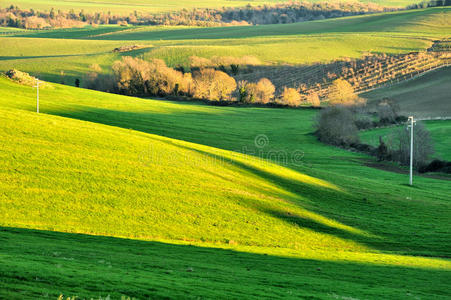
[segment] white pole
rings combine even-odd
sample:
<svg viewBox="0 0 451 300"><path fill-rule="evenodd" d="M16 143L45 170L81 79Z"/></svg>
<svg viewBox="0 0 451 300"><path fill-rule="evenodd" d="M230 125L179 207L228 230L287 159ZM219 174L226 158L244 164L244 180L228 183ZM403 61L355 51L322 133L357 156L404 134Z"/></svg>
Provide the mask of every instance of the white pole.
<svg viewBox="0 0 451 300"><path fill-rule="evenodd" d="M414 136L414 117L412 116L409 117L410 121L411 136L410 147L410 176L409 183L412 187L413 183L413 154Z"/></svg>
<svg viewBox="0 0 451 300"><path fill-rule="evenodd" d="M39 79L36 79L37 96L37 113L39 113Z"/></svg>

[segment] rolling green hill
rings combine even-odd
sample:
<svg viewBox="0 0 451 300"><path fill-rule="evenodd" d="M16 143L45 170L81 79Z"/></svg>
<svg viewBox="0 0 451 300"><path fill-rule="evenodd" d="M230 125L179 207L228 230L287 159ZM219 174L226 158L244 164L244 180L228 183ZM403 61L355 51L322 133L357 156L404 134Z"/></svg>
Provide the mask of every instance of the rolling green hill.
<svg viewBox="0 0 451 300"><path fill-rule="evenodd" d="M231 56L240 57L248 55L255 56L265 65L326 63L344 57L358 58L368 52L394 54L425 50L431 46L433 40L445 38L451 34L451 8L435 8L433 9L406 11L291 24L235 27L207 28L167 27L136 27L126 28L114 26L101 26L97 28L69 29L20 32L0 37L3 47L0 48L0 71L15 68L38 75L45 80L73 84L75 78L80 78L89 71L89 66L94 63L99 63L107 72L114 60L119 59L121 55L141 56L145 58L163 58L171 67L180 64L187 65L189 56L195 55L203 57L222 56ZM134 44L146 45L150 48L119 54L111 52L118 46Z"/></svg>
<svg viewBox="0 0 451 300"><path fill-rule="evenodd" d="M96 297L108 295L146 298L154 296L251 297L271 296L281 298L315 296L320 298L362 296L369 298L450 297L445 285L451 268L449 248L449 181L418 177L414 189L405 185L406 176L363 166L368 157L320 144L311 133L314 110L219 107L126 97L53 84L41 91L41 114L35 114L35 90L0 77L0 156L0 215L0 238L5 242L0 245L1 297L33 298L63 294L67 296ZM117 238L86 237L74 233L111 236ZM145 240L140 242L116 238Z"/></svg>
<svg viewBox="0 0 451 300"><path fill-rule="evenodd" d="M451 117L451 96L449 92L451 89L451 67L446 67L427 73L422 76L409 81L403 82L390 87L377 89L361 95L370 102L375 102L386 97L393 99L399 104L403 114L416 116L416 118L433 117Z"/></svg>

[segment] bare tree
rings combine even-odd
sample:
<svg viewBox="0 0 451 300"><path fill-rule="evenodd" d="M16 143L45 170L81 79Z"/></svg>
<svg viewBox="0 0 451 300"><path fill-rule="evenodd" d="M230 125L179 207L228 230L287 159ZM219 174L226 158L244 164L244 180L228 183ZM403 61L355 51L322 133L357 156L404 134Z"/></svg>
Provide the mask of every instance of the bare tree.
<svg viewBox="0 0 451 300"><path fill-rule="evenodd" d="M239 89L240 101L248 103L260 103L265 104L270 102L274 97L275 87L270 80L266 78L262 78L256 83L251 83L244 81L240 81L238 85Z"/></svg>
<svg viewBox="0 0 451 300"><path fill-rule="evenodd" d="M425 165L429 162L431 155L434 153L432 141L430 137L429 132L421 122L417 122L414 128L414 150L413 148L414 166L415 168L419 168ZM399 162L404 165L408 165L410 161L410 130L403 126L397 130L392 137L390 146L395 160Z"/></svg>
<svg viewBox="0 0 451 300"><path fill-rule="evenodd" d="M230 99L231 94L236 88L236 81L231 77L224 72L215 70L210 68L205 69L201 69L193 73L194 89L194 96L197 98L212 100L213 101Z"/></svg>
<svg viewBox="0 0 451 300"><path fill-rule="evenodd" d="M365 103L364 99L360 98L355 94L354 89L351 84L349 84L346 80L342 79L338 79L333 82L328 95L330 105L345 105L347 106L363 104Z"/></svg>
<svg viewBox="0 0 451 300"><path fill-rule="evenodd" d="M306 102L311 105L315 107L320 107L321 105L321 103L318 94L315 92L310 92L306 97Z"/></svg>
<svg viewBox="0 0 451 300"><path fill-rule="evenodd" d="M380 121L382 124L386 124L395 123L397 118L399 114L400 108L398 104L393 100L388 98L385 98L379 102L377 106L377 111Z"/></svg>
<svg viewBox="0 0 451 300"><path fill-rule="evenodd" d="M299 106L301 103L302 98L301 95L296 89L284 87L282 93L277 101L280 104L286 105L294 107Z"/></svg>
<svg viewBox="0 0 451 300"><path fill-rule="evenodd" d="M317 130L316 132L319 139L324 142L327 143L340 146L348 146L359 142L358 130L355 124L354 115L348 108L340 106L332 106L320 111L317 118L315 126Z"/></svg>

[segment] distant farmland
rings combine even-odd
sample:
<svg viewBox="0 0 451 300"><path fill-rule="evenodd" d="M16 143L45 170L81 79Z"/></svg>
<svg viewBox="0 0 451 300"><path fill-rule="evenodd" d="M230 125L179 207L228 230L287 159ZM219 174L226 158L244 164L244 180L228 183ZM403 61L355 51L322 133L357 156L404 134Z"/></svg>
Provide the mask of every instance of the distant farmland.
<svg viewBox="0 0 451 300"><path fill-rule="evenodd" d="M433 71L413 80L401 83L388 88L377 89L361 95L371 102L377 100L387 97L396 100L400 107L403 114L412 114L418 117L451 117L451 67L447 67L436 71Z"/></svg>
<svg viewBox="0 0 451 300"><path fill-rule="evenodd" d="M67 29L19 32L15 34L10 33L1 38L3 46L0 50L0 70L6 70L13 67L38 75L47 80L72 84L76 77L80 78L89 71L89 66L97 62L107 73L113 61L124 55L163 59L171 66L188 65L189 57L194 55L209 58L213 56L229 56L240 57L250 55L260 60L263 65L277 66L282 65L309 65L315 63L325 63L344 58L359 58L368 53L399 54L427 50L435 40L448 37L451 28L451 8L435 8L429 9L370 15L282 25L273 25L209 28L177 27L135 27L101 26L97 28ZM114 48L134 44L149 46L149 48L119 54L111 52Z"/></svg>
<svg viewBox="0 0 451 300"><path fill-rule="evenodd" d="M29 8L49 10L55 8L66 10L72 9L79 10L83 9L84 11L93 12L107 10L113 13L124 14L128 14L134 12L135 10L143 12L157 13L175 11L184 8L190 9L195 8L208 8L231 7L246 6L247 4L256 5L272 4L280 2L286 2L286 0L254 0L250 1L242 0L235 0L231 1L227 0L179 0L181 1L170 0L166 1L162 0L141 0L133 1L127 0L123 1L117 0L111 0L106 3L100 0L70 1L44 0L19 0L15 1L1 0L0 5L4 7L12 4L17 5L22 8ZM411 0L397 0L393 1L387 0L376 0L374 1L362 0L359 2L374 2L383 5L401 7L416 3L419 1ZM311 0L308 2L326 2L323 0Z"/></svg>

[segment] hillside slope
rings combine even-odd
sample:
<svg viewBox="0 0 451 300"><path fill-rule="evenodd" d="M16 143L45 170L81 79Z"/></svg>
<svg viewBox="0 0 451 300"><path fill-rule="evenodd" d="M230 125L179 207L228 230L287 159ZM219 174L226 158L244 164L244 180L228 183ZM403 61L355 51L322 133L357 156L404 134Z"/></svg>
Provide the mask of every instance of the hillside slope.
<svg viewBox="0 0 451 300"><path fill-rule="evenodd" d="M132 98L57 85L41 90L41 114L34 113L34 90L0 78L0 115L5 122L0 123L0 168L1 226L101 235L165 242L144 244L113 239L93 238L101 254L112 246L116 251L107 258L94 257L83 250L84 237L4 228L0 234L7 242L0 250L8 262L3 269L2 293L15 296L18 287L31 297L43 288L53 296L60 291L90 296L100 291L139 297L161 294L167 284L155 270L131 270L140 258L129 267L124 264L126 249L144 247L148 250L137 250L157 269L177 269L174 281L178 288L171 289L175 296L195 282L203 287L191 294L217 293L217 288L232 296L235 290L258 297L253 291L265 285L264 291L280 298L287 291L278 285L279 269L291 264L301 269L314 264L329 269L325 273L338 277L343 262L348 262L344 276L348 276L348 286L336 289L332 282L320 276L317 287L305 289L283 275L294 296L318 294L322 298L332 291L357 296L363 291L362 286L373 285L374 281L385 282L380 288L371 288L364 293L371 298L384 294L388 297L412 292L435 297L447 297L441 280L451 268L448 258L450 246L445 234L451 230L447 221L451 208L448 198L449 182L427 178L417 178L415 191L404 185L404 176L361 166L362 156L319 144L311 134L311 120L315 111L304 110L216 107ZM270 285L262 281L254 282L251 290L242 290L230 277L220 285L208 272L238 272L242 278L247 277L237 265L225 271L227 253L212 249L175 247L173 243L225 248L250 254L246 257L260 270L256 278L272 278ZM112 266L121 272L136 272L155 283L154 291L141 286L131 289L124 283L114 285L118 278L105 274L94 279L95 272ZM67 272L83 272L94 284L90 289L68 285L79 277L67 277L64 271L58 279L54 279L54 270L62 264ZM412 279L407 286L397 287L384 281L384 272L393 272ZM194 278L186 279L177 272L192 265L204 270ZM275 269L265 276L260 268L262 253L271 254L264 262ZM25 235L32 255L24 255L17 240ZM351 285L355 272L362 273L364 280ZM16 278L36 278L43 280L25 284ZM57 254L49 261L40 246ZM169 262L157 249L173 252ZM61 263L61 252L65 258L74 258L75 262ZM197 259L200 252L208 257L201 263ZM294 260L281 260L275 256L291 256ZM301 271L301 281L309 277L307 271ZM238 261L247 255L233 254ZM109 283L99 288L99 280ZM218 267L215 256L221 261Z"/></svg>
<svg viewBox="0 0 451 300"><path fill-rule="evenodd" d="M451 117L451 67L446 67L425 74L412 80L400 83L390 87L377 89L360 95L372 103L387 97L393 99L400 105L401 112L406 115L412 115L417 118L438 117Z"/></svg>
<svg viewBox="0 0 451 300"><path fill-rule="evenodd" d="M67 29L44 31L29 31L6 35L0 38L3 46L0 50L0 71L14 68L40 75L43 79L73 85L76 78L82 78L90 69L90 65L97 63L108 73L113 61L124 55L163 59L171 66L183 65L188 66L190 56L196 55L200 57L225 56L241 57L250 55L259 59L263 65L276 69L280 65L310 65L316 63L325 63L344 58L360 58L367 53L405 54L410 52L427 50L435 40L448 37L451 33L451 8L433 8L431 9L397 12L299 23L274 25L208 28L172 27L157 27L151 26L126 28L115 26L101 26L97 28ZM113 53L114 48L135 43L149 48L123 53Z"/></svg>

